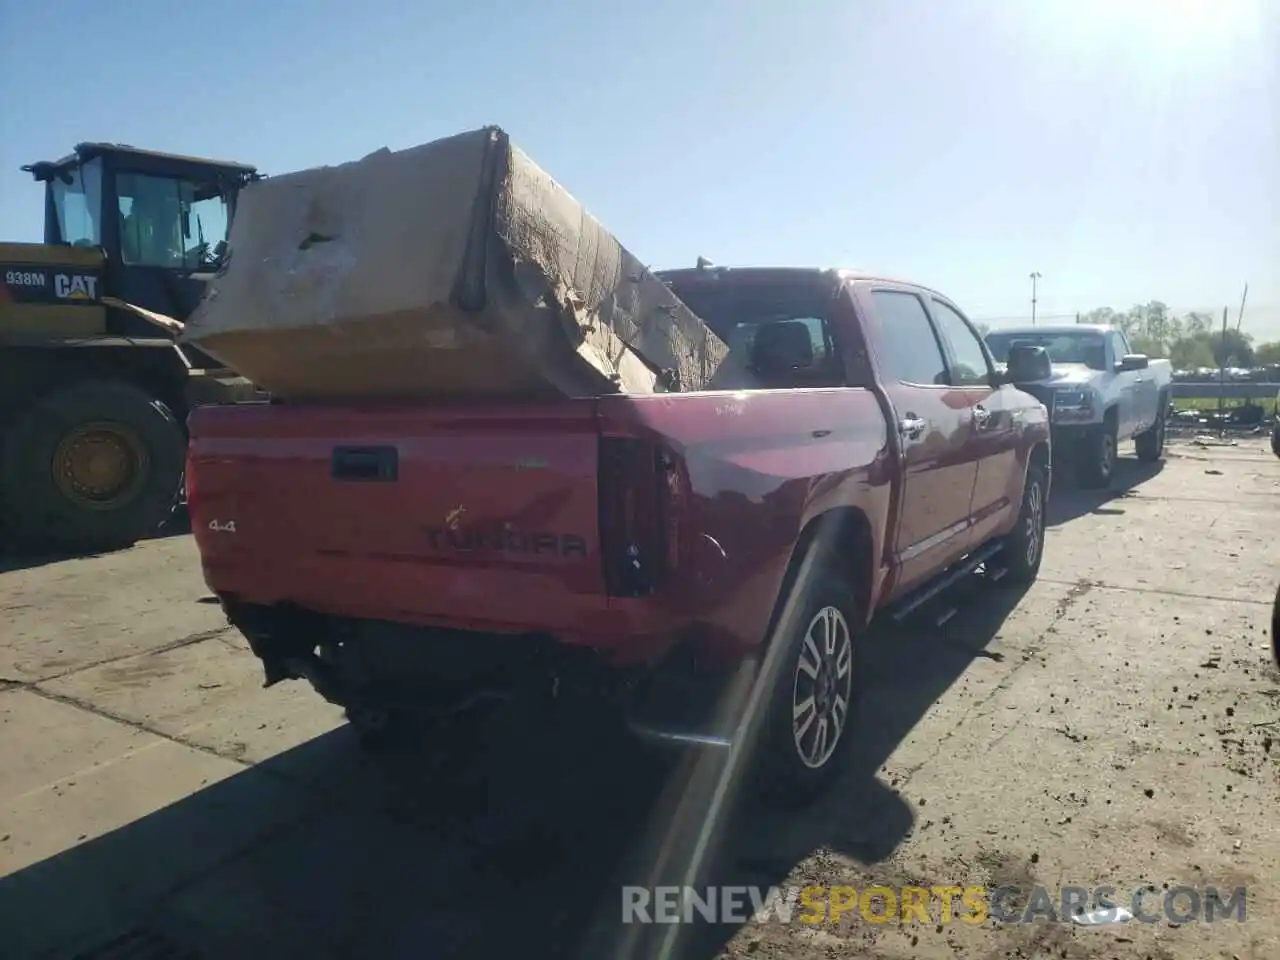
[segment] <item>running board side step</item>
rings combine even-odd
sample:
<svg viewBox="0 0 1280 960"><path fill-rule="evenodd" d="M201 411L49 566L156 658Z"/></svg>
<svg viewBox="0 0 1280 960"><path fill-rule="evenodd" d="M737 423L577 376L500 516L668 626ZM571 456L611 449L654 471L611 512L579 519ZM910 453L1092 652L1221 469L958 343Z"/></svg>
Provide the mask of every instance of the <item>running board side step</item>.
<svg viewBox="0 0 1280 960"><path fill-rule="evenodd" d="M900 622L964 578L983 566L1001 550L1001 541L991 541L967 557L940 577L929 581L904 596L887 611L893 621ZM956 610L952 609L944 614L939 625L954 615ZM999 579L1006 571L986 571L995 579Z"/></svg>

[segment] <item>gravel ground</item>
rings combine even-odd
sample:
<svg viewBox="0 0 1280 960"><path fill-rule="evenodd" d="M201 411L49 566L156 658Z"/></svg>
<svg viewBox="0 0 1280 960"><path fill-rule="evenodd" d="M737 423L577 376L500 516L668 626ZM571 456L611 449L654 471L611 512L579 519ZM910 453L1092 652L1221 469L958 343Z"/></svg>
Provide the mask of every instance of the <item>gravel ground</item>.
<svg viewBox="0 0 1280 960"><path fill-rule="evenodd" d="M960 613L946 624L874 629L867 637L869 693L850 774L810 809L781 815L738 805L723 816L698 884L774 887L1018 887L1003 903L1024 909L1037 886L1058 902L1064 887L1114 886L1121 906L1142 886L1156 921L1087 926L1069 920L941 922L938 900L929 901L929 922L870 922L853 909L840 918L621 927L621 884L678 878L701 826L718 759L657 756L582 718L493 717L456 724L420 752L376 763L361 756L337 712L297 683L262 691L257 663L206 598L191 538L177 534L112 555L43 563L14 561L0 571L0 957L70 956L116 937L122 956L279 957L653 956L658 939L675 936L675 956L936 958L1280 958L1280 677L1268 662L1267 629L1280 563L1280 465L1255 437L1232 448L1174 445L1159 470L1125 459L1108 494L1057 489L1041 580L1027 593L966 587ZM1161 916L1168 889L1247 889L1245 920Z"/></svg>

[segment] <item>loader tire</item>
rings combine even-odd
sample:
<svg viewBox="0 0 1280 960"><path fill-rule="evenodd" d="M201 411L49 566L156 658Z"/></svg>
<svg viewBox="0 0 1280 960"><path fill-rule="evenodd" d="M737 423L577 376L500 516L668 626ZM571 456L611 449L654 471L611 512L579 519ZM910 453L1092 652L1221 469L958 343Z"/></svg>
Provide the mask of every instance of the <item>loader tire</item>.
<svg viewBox="0 0 1280 960"><path fill-rule="evenodd" d="M174 509L184 468L186 444L182 430L167 405L125 381L107 380L80 383L43 396L15 420L0 439L0 520L7 540L26 547L81 551L120 548L156 532Z"/></svg>

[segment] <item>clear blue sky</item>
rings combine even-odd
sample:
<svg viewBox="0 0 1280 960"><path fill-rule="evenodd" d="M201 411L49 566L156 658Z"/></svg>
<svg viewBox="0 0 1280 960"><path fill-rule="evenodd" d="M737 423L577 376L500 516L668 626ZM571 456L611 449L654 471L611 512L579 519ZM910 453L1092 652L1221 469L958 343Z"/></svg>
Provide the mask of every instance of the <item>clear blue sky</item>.
<svg viewBox="0 0 1280 960"><path fill-rule="evenodd" d="M383 146L402 147L497 122L642 258L658 266L690 265L699 254L730 264L818 264L873 268L933 284L980 318L1028 314L1031 270L1042 272L1040 312L1049 315L1160 298L1179 309L1234 307L1246 282L1251 283L1245 326L1260 339L1280 338L1280 6L1273 0L799 0L655 0L627 5L599 0L365 2L228 0L201 5L143 0L112 2L0 3L0 237L39 239L41 192L17 166L62 155L77 141L95 139L252 162L268 173L351 159Z"/></svg>

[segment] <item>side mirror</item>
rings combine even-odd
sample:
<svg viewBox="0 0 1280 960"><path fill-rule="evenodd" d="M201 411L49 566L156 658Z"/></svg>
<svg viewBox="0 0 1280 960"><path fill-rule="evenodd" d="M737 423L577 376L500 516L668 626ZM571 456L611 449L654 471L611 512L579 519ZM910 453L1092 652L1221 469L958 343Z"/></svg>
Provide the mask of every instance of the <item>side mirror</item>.
<svg viewBox="0 0 1280 960"><path fill-rule="evenodd" d="M1125 356L1114 366L1117 372L1133 371L1147 369L1149 365L1149 356L1141 354L1130 354Z"/></svg>
<svg viewBox="0 0 1280 960"><path fill-rule="evenodd" d="M1043 346L1016 345L1010 348L1007 359L1007 369L1004 380L1012 384L1036 382L1047 379L1052 375L1050 356Z"/></svg>

